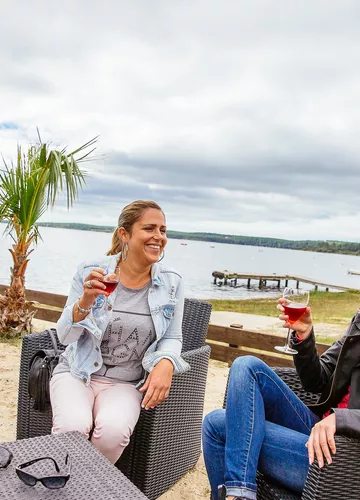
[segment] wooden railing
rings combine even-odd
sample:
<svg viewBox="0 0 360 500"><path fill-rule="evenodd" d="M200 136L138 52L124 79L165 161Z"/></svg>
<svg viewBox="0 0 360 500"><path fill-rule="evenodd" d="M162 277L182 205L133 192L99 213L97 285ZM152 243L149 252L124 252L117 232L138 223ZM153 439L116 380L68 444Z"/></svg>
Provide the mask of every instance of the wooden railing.
<svg viewBox="0 0 360 500"><path fill-rule="evenodd" d="M262 332L253 331L249 331L237 328L210 324L207 337L207 344L211 346L211 358L217 360L226 362L230 365L238 356L242 356L250 354L259 357L270 366L282 366L284 367L293 366L292 356L282 355L273 350L276 345L283 345L285 341L283 337ZM26 300L37 302L32 306L36 309L35 318L51 322L56 322L60 316L66 301L67 297L62 295L31 290L26 290ZM330 346L323 344L317 343L317 349L320 355ZM4 292L7 287L0 284L0 295Z"/></svg>
<svg viewBox="0 0 360 500"><path fill-rule="evenodd" d="M56 322L60 316L64 306L66 302L67 297L63 295L31 290L26 290L26 299L29 301L33 301L37 303L32 306L36 309L35 318L51 322ZM0 294L3 294L8 287L0 284Z"/></svg>
<svg viewBox="0 0 360 500"><path fill-rule="evenodd" d="M211 347L211 358L217 360L226 362L230 365L238 356L254 355L266 362L269 366L294 367L292 356L284 355L278 353L273 349L278 345L284 345L285 341L284 337L262 332L242 330L242 329L210 324L207 337L207 342ZM318 354L322 354L330 345L317 343Z"/></svg>

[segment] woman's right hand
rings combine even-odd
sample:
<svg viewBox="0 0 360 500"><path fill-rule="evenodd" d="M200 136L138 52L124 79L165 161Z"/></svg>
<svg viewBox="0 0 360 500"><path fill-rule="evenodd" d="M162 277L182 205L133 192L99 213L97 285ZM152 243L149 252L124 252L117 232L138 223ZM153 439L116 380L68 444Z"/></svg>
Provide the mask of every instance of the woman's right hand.
<svg viewBox="0 0 360 500"><path fill-rule="evenodd" d="M98 268L94 268L89 275L85 278L84 283L84 289L81 302L88 305L92 304L100 294L101 295L109 296L109 293L106 292L106 287L103 282L103 278L105 277L106 273L105 269Z"/></svg>
<svg viewBox="0 0 360 500"><path fill-rule="evenodd" d="M76 322L80 321L86 317L89 311L80 311L79 307L86 310L90 310L94 302L99 295L104 295L108 297L109 293L105 291L106 288L102 281L106 273L103 269L99 268L94 268L91 272L85 279L84 283L83 294L75 304L73 310L73 321Z"/></svg>
<svg viewBox="0 0 360 500"><path fill-rule="evenodd" d="M284 322L283 327L287 329L291 328L296 331L298 336L300 340L304 340L310 335L312 328L312 318L311 311L310 307L307 307L305 313L294 323L290 324L288 321L289 317L284 313L284 309L283 304L289 301L285 298L279 298L277 308L280 312L279 319Z"/></svg>

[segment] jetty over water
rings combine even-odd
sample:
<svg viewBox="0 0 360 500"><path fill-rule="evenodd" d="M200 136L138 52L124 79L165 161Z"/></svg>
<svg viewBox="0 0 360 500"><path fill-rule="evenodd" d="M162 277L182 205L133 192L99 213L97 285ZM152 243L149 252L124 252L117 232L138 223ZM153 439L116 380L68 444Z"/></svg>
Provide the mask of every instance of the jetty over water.
<svg viewBox="0 0 360 500"><path fill-rule="evenodd" d="M256 273L233 273L226 271L213 271L212 275L214 278L214 284L221 284L217 282L220 280L222 285L237 286L237 281L243 279L247 280L247 287L250 288L251 280L255 280L259 282L259 287L260 289L267 285L268 281L276 282L279 289L281 286L281 282L284 282L284 287L288 286L289 281L296 281L296 288L299 288L300 283L305 283L313 285L316 291L320 287L324 287L327 292L330 289L337 289L343 291L360 291L358 288L346 287L332 284L297 275L292 275L284 274L282 275L274 273L270 274Z"/></svg>

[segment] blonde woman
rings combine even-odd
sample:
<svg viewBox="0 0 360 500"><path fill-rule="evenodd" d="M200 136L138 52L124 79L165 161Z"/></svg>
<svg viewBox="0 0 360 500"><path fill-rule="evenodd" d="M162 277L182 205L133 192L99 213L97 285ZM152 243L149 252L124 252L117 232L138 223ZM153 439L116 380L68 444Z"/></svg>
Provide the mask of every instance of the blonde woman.
<svg viewBox="0 0 360 500"><path fill-rule="evenodd" d="M91 441L111 462L115 463L128 443L139 416L140 408L150 409L164 401L168 396L174 374L186 371L189 367L180 356L182 345L182 321L184 300L183 279L179 273L161 263L167 241L165 214L155 202L138 200L124 207L113 235L112 246L106 257L80 264L73 280L65 308L57 324L58 338L67 348L53 374L50 387L53 421L52 433L78 430L88 437L92 429ZM107 293L103 281L104 275L119 272L119 283L112 293Z"/></svg>

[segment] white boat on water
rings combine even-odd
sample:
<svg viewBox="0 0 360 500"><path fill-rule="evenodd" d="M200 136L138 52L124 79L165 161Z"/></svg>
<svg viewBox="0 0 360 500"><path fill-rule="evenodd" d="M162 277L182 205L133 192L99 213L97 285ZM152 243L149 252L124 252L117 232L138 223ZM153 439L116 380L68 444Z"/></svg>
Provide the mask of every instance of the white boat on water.
<svg viewBox="0 0 360 500"><path fill-rule="evenodd" d="M360 271L352 269L348 269L350 270L347 270L347 274L354 275L360 275Z"/></svg>

